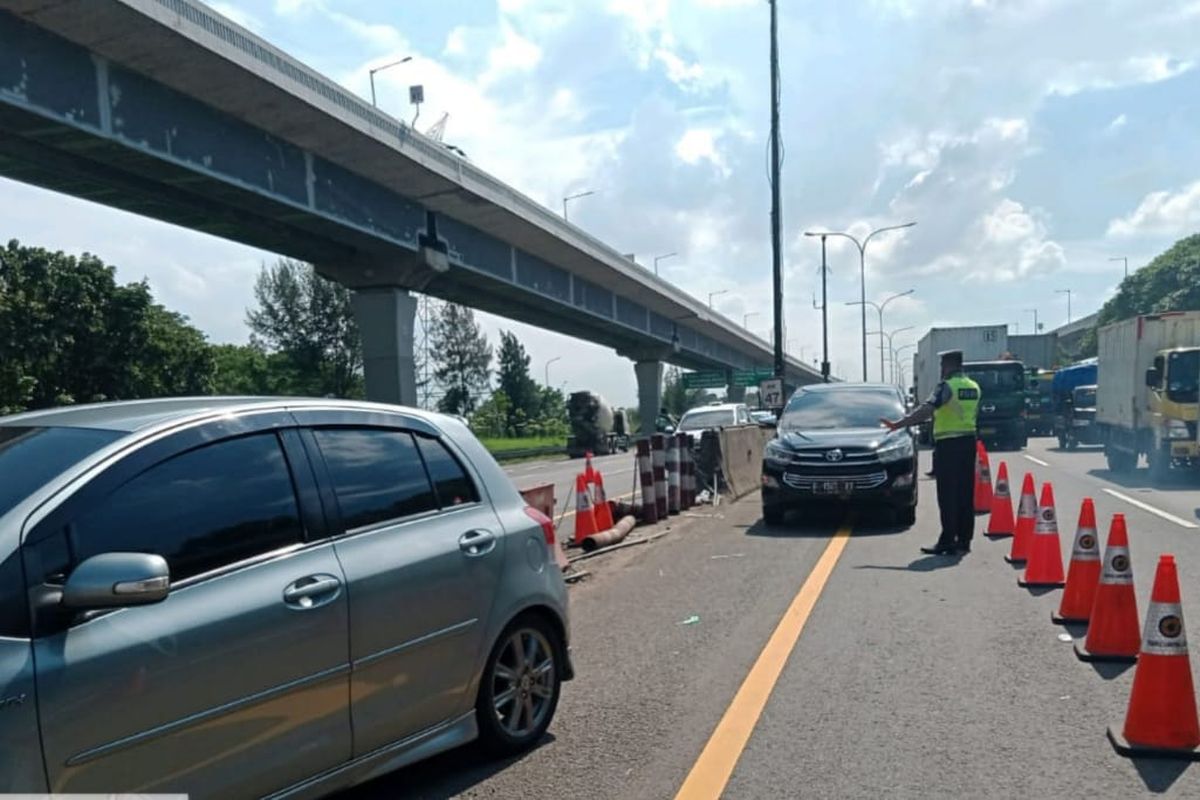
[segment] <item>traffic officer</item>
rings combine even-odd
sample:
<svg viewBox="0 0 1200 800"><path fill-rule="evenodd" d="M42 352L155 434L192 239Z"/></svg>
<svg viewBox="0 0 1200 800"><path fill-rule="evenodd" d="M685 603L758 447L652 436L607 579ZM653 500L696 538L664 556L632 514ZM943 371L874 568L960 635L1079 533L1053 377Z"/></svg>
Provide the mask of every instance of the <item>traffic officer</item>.
<svg viewBox="0 0 1200 800"><path fill-rule="evenodd" d="M955 350L939 353L942 379L928 399L908 416L896 421L882 419L882 423L891 430L919 424L933 417L934 458L936 465L937 494L942 531L935 545L920 548L924 553L937 554L969 553L974 530L974 494L977 411L981 395L980 386L963 373L963 352Z"/></svg>

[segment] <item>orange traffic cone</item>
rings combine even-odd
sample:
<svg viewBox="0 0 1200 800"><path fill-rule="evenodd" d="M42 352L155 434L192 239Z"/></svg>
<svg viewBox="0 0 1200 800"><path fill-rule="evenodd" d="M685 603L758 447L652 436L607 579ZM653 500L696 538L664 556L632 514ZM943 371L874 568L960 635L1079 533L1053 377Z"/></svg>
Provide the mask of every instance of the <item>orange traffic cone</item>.
<svg viewBox="0 0 1200 800"><path fill-rule="evenodd" d="M580 473L576 479L576 510L574 526L574 536L573 540L575 545L580 545L584 539L598 532L597 526L585 474Z"/></svg>
<svg viewBox="0 0 1200 800"><path fill-rule="evenodd" d="M1114 514L1102 565L1100 578L1090 616L1088 633L1085 642L1075 641L1075 652L1082 661L1136 662L1140 643L1136 603L1125 519L1123 514Z"/></svg>
<svg viewBox="0 0 1200 800"><path fill-rule="evenodd" d="M1054 623L1086 623L1089 619L1100 574L1101 563L1096 526L1094 505L1091 498L1085 498L1082 503L1062 600L1058 611L1052 613L1051 618Z"/></svg>
<svg viewBox="0 0 1200 800"><path fill-rule="evenodd" d="M1052 484L1048 480L1043 486L1034 533L1030 541L1024 575L1017 581L1021 587L1061 587L1064 583L1064 576L1060 541L1057 526Z"/></svg>
<svg viewBox="0 0 1200 800"><path fill-rule="evenodd" d="M985 535L991 538L1000 538L1014 535L1014 520L1006 462L1001 461L992 501L991 512L987 530Z"/></svg>
<svg viewBox="0 0 1200 800"><path fill-rule="evenodd" d="M594 514L597 527L600 531L609 530L614 524L611 505L607 501L602 474L598 469L594 474L595 495L594 500Z"/></svg>
<svg viewBox="0 0 1200 800"><path fill-rule="evenodd" d="M1014 535L1009 555L1004 558L1009 564L1020 564L1026 561L1028 549L1033 535L1037 511L1033 476L1027 472L1024 476Z"/></svg>
<svg viewBox="0 0 1200 800"><path fill-rule="evenodd" d="M991 510L993 492L992 487L989 462L987 452L982 441L977 440L976 477L976 482L974 496L974 507L976 515L987 513Z"/></svg>
<svg viewBox="0 0 1200 800"><path fill-rule="evenodd" d="M1107 735L1119 754L1135 757L1155 757L1200 760L1200 728L1181 605L1181 600L1175 562L1172 555L1163 554L1158 564L1124 727L1120 732L1110 725Z"/></svg>
<svg viewBox="0 0 1200 800"><path fill-rule="evenodd" d="M594 469L592 462L593 455L591 451L585 451L585 469L583 474L585 479L585 484L588 485L594 484L596 472Z"/></svg>

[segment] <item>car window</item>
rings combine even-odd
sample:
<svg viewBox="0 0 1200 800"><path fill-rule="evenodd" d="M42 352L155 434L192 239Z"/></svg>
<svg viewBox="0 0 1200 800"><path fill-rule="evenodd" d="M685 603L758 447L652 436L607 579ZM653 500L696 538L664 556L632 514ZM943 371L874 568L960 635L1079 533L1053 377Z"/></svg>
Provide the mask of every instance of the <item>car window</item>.
<svg viewBox="0 0 1200 800"><path fill-rule="evenodd" d="M678 427L680 431L701 431L707 429L728 426L736 423L736 417L730 409L713 409L711 410L696 410L687 412L680 421Z"/></svg>
<svg viewBox="0 0 1200 800"><path fill-rule="evenodd" d="M479 496L475 486L460 463L447 449L444 444L436 439L417 435L416 440L435 490L440 507L445 508L479 501Z"/></svg>
<svg viewBox="0 0 1200 800"><path fill-rule="evenodd" d="M0 514L7 513L17 504L75 463L124 435L118 431L63 427L0 426Z"/></svg>
<svg viewBox="0 0 1200 800"><path fill-rule="evenodd" d="M172 581L178 581L304 541L291 475L277 437L272 432L223 441L192 450L155 465L121 486L95 507L83 512L68 525L68 537L76 564L89 556L107 552L142 552L163 555L170 567Z"/></svg>
<svg viewBox="0 0 1200 800"><path fill-rule="evenodd" d="M314 435L326 462L337 500L345 530L353 530L377 523L437 509L434 492L412 435L408 432L382 429L331 428L315 430Z"/></svg>
<svg viewBox="0 0 1200 800"><path fill-rule="evenodd" d="M798 391L789 401L783 412L779 424L780 429L786 431L800 431L822 429L855 428L879 428L881 418L896 418L904 415L904 407L900 396L893 391L882 389L863 389L848 387L821 391Z"/></svg>

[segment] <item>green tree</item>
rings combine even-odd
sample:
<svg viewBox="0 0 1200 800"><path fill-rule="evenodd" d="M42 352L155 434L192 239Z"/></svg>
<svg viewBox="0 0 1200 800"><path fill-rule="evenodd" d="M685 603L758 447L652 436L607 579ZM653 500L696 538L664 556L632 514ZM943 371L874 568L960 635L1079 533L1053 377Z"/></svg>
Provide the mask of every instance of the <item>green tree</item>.
<svg viewBox="0 0 1200 800"><path fill-rule="evenodd" d="M288 394L290 389L298 380L293 367L285 353L267 353L252 345L221 344L212 346L212 354L215 366L213 381L213 393L221 395L257 395L262 396Z"/></svg>
<svg viewBox="0 0 1200 800"><path fill-rule="evenodd" d="M509 436L527 435L526 426L541 415L542 397L540 389L529 374L530 359L523 346L513 333L505 331L501 333L501 341L497 356L498 365L497 374L499 388L510 400L506 425Z"/></svg>
<svg viewBox="0 0 1200 800"><path fill-rule="evenodd" d="M187 323L187 319L156 304L146 282L118 285L114 269L89 253L77 258L39 248L23 247L14 239L0 253L0 410L10 411L69 403L206 393L212 389L213 357L202 333Z"/></svg>
<svg viewBox="0 0 1200 800"><path fill-rule="evenodd" d="M1118 291L1102 308L1097 317L1097 328L1112 322L1144 314L1200 308L1200 234L1195 234L1179 241L1144 267L1123 280ZM1096 333L1095 328L1084 337L1080 349L1080 357L1095 356L1097 347Z"/></svg>
<svg viewBox="0 0 1200 800"><path fill-rule="evenodd" d="M471 414L470 421L472 430L481 436L495 438L505 437L508 422L509 400L503 390L497 390Z"/></svg>
<svg viewBox="0 0 1200 800"><path fill-rule="evenodd" d="M252 332L251 344L269 354L282 353L289 367L284 373L292 375L292 381L279 389L282 393L318 396L361 397L363 393L361 338L351 304L351 291L340 284L321 277L312 265L288 259L280 259L272 266L263 266L255 283L254 292L258 307L247 312L247 323Z"/></svg>
<svg viewBox="0 0 1200 800"><path fill-rule="evenodd" d="M471 309L451 303L445 303L431 323L430 347L434 381L445 390L438 403L438 409L445 413L468 415L474 411L481 396L487 391L492 351L486 337L480 329Z"/></svg>
<svg viewBox="0 0 1200 800"><path fill-rule="evenodd" d="M681 370L675 366L670 366L666 372L662 397L662 403L672 416L678 418L687 410L688 390L684 387Z"/></svg>

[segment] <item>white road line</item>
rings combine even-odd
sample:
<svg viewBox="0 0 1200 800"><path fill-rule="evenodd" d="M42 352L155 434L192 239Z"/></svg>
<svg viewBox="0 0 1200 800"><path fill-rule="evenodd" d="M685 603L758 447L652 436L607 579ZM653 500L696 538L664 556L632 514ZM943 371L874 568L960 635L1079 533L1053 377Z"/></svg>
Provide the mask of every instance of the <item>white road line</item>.
<svg viewBox="0 0 1200 800"><path fill-rule="evenodd" d="M1200 526L1194 523L1161 510L1155 507L1109 488L1104 488L1103 491L1112 496L1187 529L1194 529Z"/></svg>
<svg viewBox="0 0 1200 800"><path fill-rule="evenodd" d="M1022 454L1024 458L1032 462L1044 467L1049 467L1050 465L1048 462L1027 454Z"/></svg>

